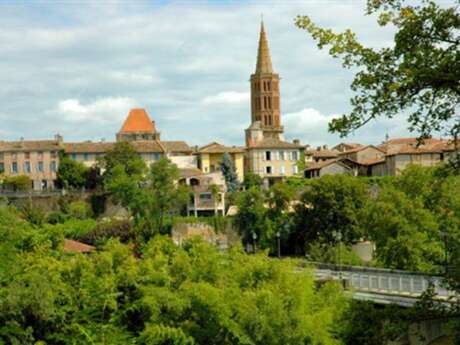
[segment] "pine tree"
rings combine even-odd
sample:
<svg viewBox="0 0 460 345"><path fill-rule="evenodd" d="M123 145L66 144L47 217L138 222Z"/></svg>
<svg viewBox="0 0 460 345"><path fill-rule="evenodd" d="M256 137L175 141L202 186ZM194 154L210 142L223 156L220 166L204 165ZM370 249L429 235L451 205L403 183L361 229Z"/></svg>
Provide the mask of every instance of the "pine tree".
<svg viewBox="0 0 460 345"><path fill-rule="evenodd" d="M236 169L233 161L228 153L226 153L228 152L224 153L222 161L220 166L225 179L228 191L231 192L237 191L239 187L239 183L238 178L236 173Z"/></svg>

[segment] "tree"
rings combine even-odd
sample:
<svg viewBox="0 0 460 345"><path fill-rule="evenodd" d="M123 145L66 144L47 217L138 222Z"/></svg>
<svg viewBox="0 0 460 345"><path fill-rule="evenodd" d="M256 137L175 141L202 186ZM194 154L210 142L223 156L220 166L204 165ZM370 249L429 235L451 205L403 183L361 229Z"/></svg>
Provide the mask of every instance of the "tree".
<svg viewBox="0 0 460 345"><path fill-rule="evenodd" d="M458 107L460 103L460 56L458 52L460 41L460 14L457 6L447 7L433 1L421 0L417 6L402 0L368 0L367 14L378 14L378 23L382 26L393 25L396 31L393 46L376 49L365 47L358 42L354 33L350 30L337 34L328 29L319 28L308 16L298 16L295 23L299 28L304 29L317 41L320 49L330 46L329 55L342 58L344 67L358 70L350 88L357 94L351 99L352 109L350 113L332 121L329 125L329 130L345 136L372 120L381 116L392 117L402 112L407 112L410 129L418 131L422 138L429 137L433 131L445 130L456 139L460 132L460 121L458 115Z"/></svg>
<svg viewBox="0 0 460 345"><path fill-rule="evenodd" d="M4 177L3 184L2 184L4 188L9 189L16 191L30 191L32 188L32 181L29 176L24 175L20 175L18 176L9 176L5 178Z"/></svg>
<svg viewBox="0 0 460 345"><path fill-rule="evenodd" d="M236 204L238 208L238 212L235 217L234 221L242 237L243 242L252 244L257 240L264 240L267 238L266 234L271 231L271 226L266 216L267 214L267 209L265 206L266 198L263 192L259 189L255 187L251 187L251 188L238 194L236 198ZM256 239L252 238L256 235Z"/></svg>
<svg viewBox="0 0 460 345"><path fill-rule="evenodd" d="M187 203L189 194L187 186L180 185L176 183L179 179L179 171L176 165L166 158L163 158L151 165L148 182L153 198L153 214L158 220L158 229L161 233L163 229L165 215L179 212L182 207Z"/></svg>
<svg viewBox="0 0 460 345"><path fill-rule="evenodd" d="M78 189L82 188L86 186L87 178L89 170L85 165L72 159L66 154L60 154L60 158L59 165L57 173L57 181L58 185L62 188L74 188Z"/></svg>
<svg viewBox="0 0 460 345"><path fill-rule="evenodd" d="M238 190L239 186L238 177L236 173L236 170L235 165L229 153L225 152L222 159L221 166L221 170L224 176L226 182L227 188L229 192L234 192Z"/></svg>
<svg viewBox="0 0 460 345"><path fill-rule="evenodd" d="M252 187L261 188L263 185L263 179L259 175L252 173L249 172L245 174L244 179L243 185L246 190L250 189Z"/></svg>
<svg viewBox="0 0 460 345"><path fill-rule="evenodd" d="M369 199L369 195L366 184L359 179L345 175L327 175L312 181L301 196L300 201L296 208L295 221L295 227L292 232L291 242L295 243L302 254L307 245L317 241L330 244L336 243L337 239L334 236L334 232L341 232L343 243L352 244L365 236L361 221L361 215L362 211Z"/></svg>
<svg viewBox="0 0 460 345"><path fill-rule="evenodd" d="M129 142L117 142L112 149L101 158L98 163L99 167L104 171L103 176L105 182L107 183L112 177L116 169L118 169L117 173L119 174L121 169L125 172L128 177L139 180L144 176L147 170L147 166L141 156Z"/></svg>

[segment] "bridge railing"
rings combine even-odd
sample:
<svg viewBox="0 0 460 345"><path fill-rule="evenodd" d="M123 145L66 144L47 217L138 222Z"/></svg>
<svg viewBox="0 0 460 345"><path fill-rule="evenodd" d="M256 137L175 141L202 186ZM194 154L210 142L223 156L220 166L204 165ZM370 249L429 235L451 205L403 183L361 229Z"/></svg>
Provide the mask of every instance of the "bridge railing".
<svg viewBox="0 0 460 345"><path fill-rule="evenodd" d="M436 275L429 275L424 273L366 267L345 266L341 267L334 265L318 263L309 263L317 268L314 274L318 277L340 279L345 280L353 290L398 295L405 295L414 297L419 296L432 284L435 292L441 298L446 298L457 296L455 292L448 289L445 285L442 276Z"/></svg>

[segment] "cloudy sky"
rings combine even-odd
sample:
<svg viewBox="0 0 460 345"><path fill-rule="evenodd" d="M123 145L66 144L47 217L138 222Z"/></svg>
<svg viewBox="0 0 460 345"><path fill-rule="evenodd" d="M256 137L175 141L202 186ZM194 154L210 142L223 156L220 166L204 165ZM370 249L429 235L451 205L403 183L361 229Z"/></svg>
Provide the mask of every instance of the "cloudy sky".
<svg viewBox="0 0 460 345"><path fill-rule="evenodd" d="M13 2L0 0L0 140L35 139L51 138L56 132L62 134L66 141L113 139L129 109L133 107L145 107L166 140L185 140L192 145L217 141L229 144L244 144L244 130L249 124L250 117L248 80L255 67L261 12L264 17L274 68L281 76L281 95L282 117L287 139L299 138L304 143L314 145L338 143L340 138L327 132L327 123L333 116L349 111L350 83L354 73L341 67L340 61L332 59L325 51L318 50L313 40L304 32L295 27L294 18L299 14L307 14L320 25L337 30L352 28L365 44L377 47L391 44L392 31L376 26L375 18L364 16L364 0L204 1L58 1ZM404 118L372 123L345 140L369 143L382 141L387 131L393 137L407 134Z"/></svg>

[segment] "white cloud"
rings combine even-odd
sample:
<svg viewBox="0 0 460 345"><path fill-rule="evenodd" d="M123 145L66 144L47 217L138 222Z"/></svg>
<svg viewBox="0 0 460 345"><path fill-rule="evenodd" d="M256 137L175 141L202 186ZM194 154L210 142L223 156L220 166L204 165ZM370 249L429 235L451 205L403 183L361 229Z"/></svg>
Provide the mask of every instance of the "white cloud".
<svg viewBox="0 0 460 345"><path fill-rule="evenodd" d="M213 104L238 104L245 103L249 102L250 96L249 92L224 91L212 96L208 96L202 99L202 104L206 105Z"/></svg>
<svg viewBox="0 0 460 345"><path fill-rule="evenodd" d="M106 123L120 120L124 118L130 109L136 106L135 100L125 97L109 97L107 98L99 99L91 103L83 104L77 99L68 99L60 101L57 106L55 112L62 116L65 120L71 122L100 123Z"/></svg>

